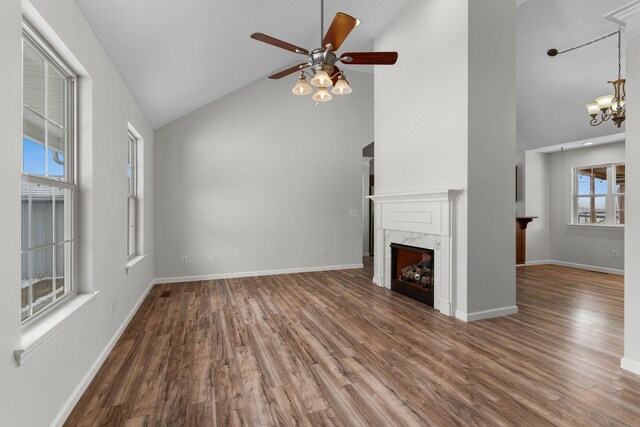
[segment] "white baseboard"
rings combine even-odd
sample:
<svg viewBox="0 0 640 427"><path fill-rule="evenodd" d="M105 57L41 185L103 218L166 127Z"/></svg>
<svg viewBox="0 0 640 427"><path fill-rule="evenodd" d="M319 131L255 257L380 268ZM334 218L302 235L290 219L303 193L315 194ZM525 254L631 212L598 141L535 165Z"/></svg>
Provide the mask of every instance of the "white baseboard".
<svg viewBox="0 0 640 427"><path fill-rule="evenodd" d="M51 424L51 426L62 426L85 391L110 353L128 325L138 310L144 300L155 283L152 281L136 304L125 319L112 338L97 358L76 388L69 397Z"/></svg>
<svg viewBox="0 0 640 427"><path fill-rule="evenodd" d="M301 273L355 269L363 268L363 264L351 264L347 265L322 266L314 267L309 267L261 271L241 272L191 276L157 278L154 280L154 284L164 284L211 280L251 277Z"/></svg>
<svg viewBox="0 0 640 427"><path fill-rule="evenodd" d="M368 252L364 253L363 252L363 257L370 257L370 253Z"/></svg>
<svg viewBox="0 0 640 427"><path fill-rule="evenodd" d="M521 267L537 265L542 265L553 264L553 261L549 260L535 260L533 261L526 261L525 264L517 265L517 267Z"/></svg>
<svg viewBox="0 0 640 427"><path fill-rule="evenodd" d="M588 265L568 262L555 260L541 260L539 261L527 261L525 266L542 265L556 265L586 270L619 275L624 275L624 270L595 266Z"/></svg>
<svg viewBox="0 0 640 427"><path fill-rule="evenodd" d="M625 357L621 359L621 368L630 372L640 375L640 362L634 361L629 359Z"/></svg>
<svg viewBox="0 0 640 427"><path fill-rule="evenodd" d="M469 313L462 312L461 310L456 310L455 317L466 322L470 322L509 315L516 314L518 313L518 306L508 306L510 307L505 307Z"/></svg>

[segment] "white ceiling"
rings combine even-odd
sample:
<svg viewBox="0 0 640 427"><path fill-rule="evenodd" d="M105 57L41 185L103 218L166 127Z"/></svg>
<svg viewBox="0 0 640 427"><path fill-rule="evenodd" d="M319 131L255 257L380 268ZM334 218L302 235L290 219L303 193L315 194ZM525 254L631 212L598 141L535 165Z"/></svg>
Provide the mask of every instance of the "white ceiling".
<svg viewBox="0 0 640 427"><path fill-rule="evenodd" d="M611 85L606 82L617 78L617 37L612 37L590 46L552 58L546 55L546 51L551 48L565 49L580 44L617 29L615 25L603 19L603 15L629 2L629 0L528 0L518 8L517 35L517 126L519 151L598 137L624 131L624 126L619 130L610 122L594 127L589 125L585 104L592 102L595 97L612 93ZM623 43L623 78L624 74L624 47Z"/></svg>
<svg viewBox="0 0 640 427"><path fill-rule="evenodd" d="M251 32L262 32L309 49L319 46L319 18L320 0L193 0L187 1L147 0L76 1L129 86L154 128L160 127L239 88L291 65L300 60L298 55L249 39ZM518 7L517 36L517 126L519 151L622 132L609 123L596 127L590 127L584 105L596 97L611 92L607 81L617 78L616 39L612 38L577 51L551 58L545 52L552 47L563 49L617 29L614 25L602 19L602 15L625 4L629 0L515 0ZM361 19L362 24L355 29L340 51L373 50L373 39L411 0L326 0L325 25L326 29L337 11L341 11ZM352 67L361 70L367 67Z"/></svg>
<svg viewBox="0 0 640 427"><path fill-rule="evenodd" d="M308 49L320 47L320 0L194 0L184 1L154 0L75 0L133 93L154 128L160 127L188 113L252 82L299 62L298 55L252 40L249 36L254 32L261 32ZM411 0L325 0L325 30L329 26L336 13L340 11L360 19L362 23L351 34L339 52L372 50L374 38ZM367 67L351 66L361 71Z"/></svg>

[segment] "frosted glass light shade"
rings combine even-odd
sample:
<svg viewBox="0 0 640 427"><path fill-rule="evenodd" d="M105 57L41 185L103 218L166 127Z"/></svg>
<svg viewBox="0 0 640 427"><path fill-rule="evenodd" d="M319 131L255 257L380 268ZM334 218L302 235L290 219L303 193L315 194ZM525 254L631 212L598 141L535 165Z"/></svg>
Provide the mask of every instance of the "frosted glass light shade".
<svg viewBox="0 0 640 427"><path fill-rule="evenodd" d="M314 101L319 102L327 102L331 100L332 98L331 94L330 94L326 88L327 87L319 87L313 97L312 97Z"/></svg>
<svg viewBox="0 0 640 427"><path fill-rule="evenodd" d="M594 116L594 115L598 115L600 112L600 108L598 104L599 103L591 103L586 105L589 115Z"/></svg>
<svg viewBox="0 0 640 427"><path fill-rule="evenodd" d="M311 86L306 80L305 76L301 76L296 83L292 90L292 94L302 96L310 94L313 90Z"/></svg>
<svg viewBox="0 0 640 427"><path fill-rule="evenodd" d="M334 94L339 95L346 95L351 93L352 91L347 80L343 77L341 77L336 83L331 92Z"/></svg>
<svg viewBox="0 0 640 427"><path fill-rule="evenodd" d="M332 83L331 79L326 71L320 70L319 70L311 81L311 84L316 87L324 87L324 88L328 87L332 85Z"/></svg>
<svg viewBox="0 0 640 427"><path fill-rule="evenodd" d="M611 105L611 108L613 112L617 111L618 107L618 105L617 101L613 101ZM624 108L625 102L624 100L620 102L620 107L623 108Z"/></svg>
<svg viewBox="0 0 640 427"><path fill-rule="evenodd" d="M610 108L611 106L612 101L614 97L613 95L606 95L596 98L595 100L600 110L606 110Z"/></svg>

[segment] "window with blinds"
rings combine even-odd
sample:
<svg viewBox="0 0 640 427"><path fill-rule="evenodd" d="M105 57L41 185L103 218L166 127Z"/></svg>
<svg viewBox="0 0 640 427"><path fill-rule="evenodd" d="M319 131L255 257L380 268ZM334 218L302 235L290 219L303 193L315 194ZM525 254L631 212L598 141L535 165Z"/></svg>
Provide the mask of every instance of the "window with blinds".
<svg viewBox="0 0 640 427"><path fill-rule="evenodd" d="M21 143L23 152L21 194L21 232L22 236L21 255L21 318L24 323L40 316L56 304L75 292L73 270L76 239L74 222L76 190L74 157L76 80L70 68L32 31L26 28L23 34L23 137Z"/></svg>

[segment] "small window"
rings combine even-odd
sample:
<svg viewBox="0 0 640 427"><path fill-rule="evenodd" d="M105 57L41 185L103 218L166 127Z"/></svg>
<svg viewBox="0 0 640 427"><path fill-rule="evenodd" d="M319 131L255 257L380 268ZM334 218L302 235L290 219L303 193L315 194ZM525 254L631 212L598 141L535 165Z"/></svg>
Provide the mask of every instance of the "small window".
<svg viewBox="0 0 640 427"><path fill-rule="evenodd" d="M23 52L23 137L21 143L23 155L21 191L21 319L24 323L40 316L56 304L75 292L73 268L76 249L74 218L76 205L75 156L74 143L76 124L74 110L76 97L75 86L75 76L64 62L25 25L22 42Z"/></svg>
<svg viewBox="0 0 640 427"><path fill-rule="evenodd" d="M141 255L140 232L141 232L140 221L140 201L138 185L138 174L139 170L138 165L138 139L133 132L129 131L128 136L127 184L127 254L129 260Z"/></svg>
<svg viewBox="0 0 640 427"><path fill-rule="evenodd" d="M608 164L574 168L575 179L574 184L574 213L573 224L606 225L623 225L625 221L625 163Z"/></svg>

